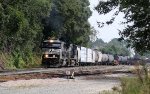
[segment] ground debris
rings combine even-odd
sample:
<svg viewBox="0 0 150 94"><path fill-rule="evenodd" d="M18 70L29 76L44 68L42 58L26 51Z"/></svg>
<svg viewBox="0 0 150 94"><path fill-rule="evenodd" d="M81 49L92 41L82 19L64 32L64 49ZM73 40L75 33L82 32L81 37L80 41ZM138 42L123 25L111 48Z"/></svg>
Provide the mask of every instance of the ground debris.
<svg viewBox="0 0 150 94"><path fill-rule="evenodd" d="M102 74L111 73L115 72L115 71L123 69L123 70L127 68L129 69L129 66L124 67L126 66L90 66L92 67L88 66L90 67L82 67L68 68L64 68L50 69L36 70L38 71L34 70L33 73L31 70L30 72L28 71L27 73L24 71L17 74L16 72L12 72L15 74L11 74L11 71L8 76L7 73L3 73L6 75L2 75L0 72L0 82L3 82L11 80L22 80L37 79L44 79L49 78L64 77L69 76L73 78L74 78L74 76L90 75ZM69 75L66 73L67 71L69 74Z"/></svg>

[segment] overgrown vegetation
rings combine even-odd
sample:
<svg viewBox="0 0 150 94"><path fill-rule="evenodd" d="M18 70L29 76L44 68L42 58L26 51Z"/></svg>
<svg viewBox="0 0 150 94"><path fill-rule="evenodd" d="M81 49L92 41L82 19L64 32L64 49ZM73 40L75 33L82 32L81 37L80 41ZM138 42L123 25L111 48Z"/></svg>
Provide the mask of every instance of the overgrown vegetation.
<svg viewBox="0 0 150 94"><path fill-rule="evenodd" d="M0 66L3 70L4 68L7 69L12 69L23 68L27 68L36 67L40 66L41 61L39 56L38 56L35 54L34 54L27 58L28 57L23 58L20 54L21 53L15 53L11 55L6 53L1 53L0 56L1 57L0 59L1 61L0 60L1 65Z"/></svg>
<svg viewBox="0 0 150 94"><path fill-rule="evenodd" d="M121 81L121 86L122 88L121 93L124 94L150 94L150 77L147 66L146 65L143 65L142 68L142 69L138 66L136 66L137 77L135 78L123 78ZM142 65L143 63L144 64L144 61L142 61Z"/></svg>
<svg viewBox="0 0 150 94"><path fill-rule="evenodd" d="M150 77L147 66L143 65L141 70L141 65L139 68L139 64L137 67L136 65L136 71L137 77L125 78L121 78L121 85L120 89L119 87L115 87L114 86L113 91L105 91L101 94L150 94Z"/></svg>
<svg viewBox="0 0 150 94"><path fill-rule="evenodd" d="M0 0L0 53L1 61L0 63L4 63L4 64L6 68L24 68L36 65L35 61L38 62L37 56L39 59L40 57L38 53L40 53L39 46L42 39L42 33L43 27L41 22L43 18L44 17L48 16L51 9L51 4L50 0Z"/></svg>

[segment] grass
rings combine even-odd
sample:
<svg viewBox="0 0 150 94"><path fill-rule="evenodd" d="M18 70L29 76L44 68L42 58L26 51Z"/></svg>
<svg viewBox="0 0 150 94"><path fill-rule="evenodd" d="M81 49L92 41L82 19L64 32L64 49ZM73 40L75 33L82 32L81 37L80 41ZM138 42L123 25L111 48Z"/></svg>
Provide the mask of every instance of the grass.
<svg viewBox="0 0 150 94"><path fill-rule="evenodd" d="M116 87L112 88L112 91L104 91L99 94L150 94L150 77L148 69L144 62L142 60L143 64L142 62L142 68L138 66L141 66L141 63L140 65L136 65L135 67L135 71L137 76L135 77L125 78L121 78L121 85L120 87Z"/></svg>
<svg viewBox="0 0 150 94"><path fill-rule="evenodd" d="M99 94L122 94L116 91L104 91Z"/></svg>
<svg viewBox="0 0 150 94"><path fill-rule="evenodd" d="M147 66L145 65L143 64L145 64L143 60L142 66L144 67L140 68L139 66L134 66L136 67L136 71L137 77L133 78L122 78L121 81L121 85L122 91L121 89L121 94L150 94L150 78Z"/></svg>
<svg viewBox="0 0 150 94"><path fill-rule="evenodd" d="M0 67L4 67L4 69L21 69L28 68L39 67L41 64L41 60L40 56L36 56L38 55L32 53L28 55L24 56L23 55L19 53L11 54L4 53L0 53Z"/></svg>

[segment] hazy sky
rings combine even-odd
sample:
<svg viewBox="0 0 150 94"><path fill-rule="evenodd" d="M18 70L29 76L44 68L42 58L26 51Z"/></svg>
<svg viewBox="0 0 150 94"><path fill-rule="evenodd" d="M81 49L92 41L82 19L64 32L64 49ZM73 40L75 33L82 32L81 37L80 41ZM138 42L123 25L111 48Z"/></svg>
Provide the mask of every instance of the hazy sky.
<svg viewBox="0 0 150 94"><path fill-rule="evenodd" d="M110 13L106 15L99 15L95 9L94 11L94 7L98 4L99 0L89 0L90 2L90 7L92 11L93 12L91 17L89 19L90 24L97 30L98 30L98 32L97 37L102 39L106 42L108 42L112 39L114 38L118 38L119 36L118 31L119 33L118 29L121 30L125 27L122 25L120 25L121 21L123 21L123 14L120 13L118 17L117 17L115 21L112 25L106 26L102 28L99 28L97 23L98 21L103 22L110 20L112 15L113 15L113 12Z"/></svg>

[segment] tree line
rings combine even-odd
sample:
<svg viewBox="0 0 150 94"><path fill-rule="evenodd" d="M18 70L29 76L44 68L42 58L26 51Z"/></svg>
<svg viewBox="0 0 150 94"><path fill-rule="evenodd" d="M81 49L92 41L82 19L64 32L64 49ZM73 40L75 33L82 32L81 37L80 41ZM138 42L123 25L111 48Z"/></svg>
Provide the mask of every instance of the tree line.
<svg viewBox="0 0 150 94"><path fill-rule="evenodd" d="M39 47L43 39L48 39L46 38L53 37L58 38L65 42L78 44L83 45L87 45L87 44L90 39L89 35L92 35L92 30L88 20L92 13L90 10L89 5L89 1L87 0L0 0L0 51L1 55L0 62L2 63L6 63L6 66L10 66L14 68L20 68L27 67L35 65L35 62L40 62L39 58L41 53L40 54L40 49Z"/></svg>
<svg viewBox="0 0 150 94"><path fill-rule="evenodd" d="M129 49L125 46L127 46L127 43L124 41L120 41L116 38L113 39L109 42L107 43L105 42L101 39L97 39L96 41L91 43L91 48L96 49L102 52L103 53L116 55L129 56L130 56L131 52L130 54L130 49Z"/></svg>

